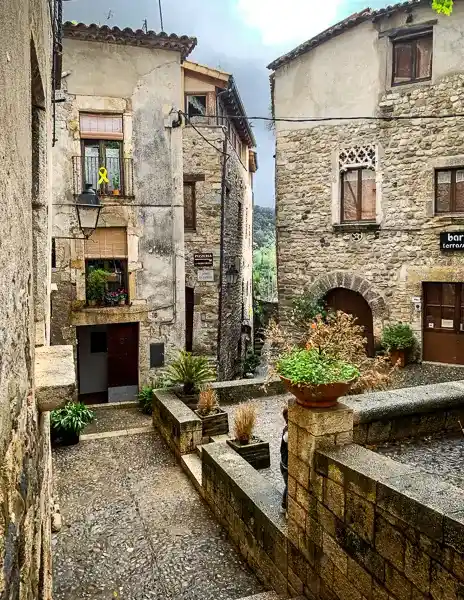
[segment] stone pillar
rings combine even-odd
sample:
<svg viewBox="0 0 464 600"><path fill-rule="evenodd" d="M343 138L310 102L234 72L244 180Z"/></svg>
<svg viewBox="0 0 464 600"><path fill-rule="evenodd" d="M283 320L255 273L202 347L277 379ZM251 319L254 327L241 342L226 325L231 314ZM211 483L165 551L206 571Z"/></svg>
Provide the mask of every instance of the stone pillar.
<svg viewBox="0 0 464 600"><path fill-rule="evenodd" d="M329 479L324 480L322 476L316 472L317 449L330 446L351 444L353 437L353 411L341 403L332 408L308 409L295 403L289 406L289 417L288 430L289 440L288 505L288 581L290 591L311 598L320 598L329 597L330 593L324 595L324 566L328 551L324 545L325 538L322 525L323 519L333 515L343 518L344 504L344 489Z"/></svg>

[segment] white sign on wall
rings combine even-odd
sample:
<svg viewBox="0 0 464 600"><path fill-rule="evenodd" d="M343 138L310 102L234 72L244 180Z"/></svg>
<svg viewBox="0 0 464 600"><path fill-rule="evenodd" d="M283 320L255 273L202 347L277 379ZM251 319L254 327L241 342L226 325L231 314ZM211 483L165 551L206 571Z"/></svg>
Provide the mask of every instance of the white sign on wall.
<svg viewBox="0 0 464 600"><path fill-rule="evenodd" d="M212 269L201 269L197 271L197 280L201 282L214 282L214 270Z"/></svg>

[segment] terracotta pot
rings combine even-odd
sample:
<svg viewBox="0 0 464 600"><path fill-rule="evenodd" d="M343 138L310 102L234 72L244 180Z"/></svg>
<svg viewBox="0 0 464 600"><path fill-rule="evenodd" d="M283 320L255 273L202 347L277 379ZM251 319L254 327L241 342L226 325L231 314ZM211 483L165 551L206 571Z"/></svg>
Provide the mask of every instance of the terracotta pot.
<svg viewBox="0 0 464 600"><path fill-rule="evenodd" d="M119 300L119 305L122 306L126 305L126 301L124 300Z"/></svg>
<svg viewBox="0 0 464 600"><path fill-rule="evenodd" d="M279 376L287 389L296 397L297 403L303 406L308 407L318 408L335 406L339 398L345 395L353 384L355 379L345 382L338 382L314 386L300 385L292 384L289 379Z"/></svg>
<svg viewBox="0 0 464 600"><path fill-rule="evenodd" d="M405 351L403 350L394 350L389 353L392 365L397 365L402 368L405 366L406 360L405 355Z"/></svg>
<svg viewBox="0 0 464 600"><path fill-rule="evenodd" d="M120 195L120 190L118 189L114 189L113 191L113 195L118 196Z"/></svg>

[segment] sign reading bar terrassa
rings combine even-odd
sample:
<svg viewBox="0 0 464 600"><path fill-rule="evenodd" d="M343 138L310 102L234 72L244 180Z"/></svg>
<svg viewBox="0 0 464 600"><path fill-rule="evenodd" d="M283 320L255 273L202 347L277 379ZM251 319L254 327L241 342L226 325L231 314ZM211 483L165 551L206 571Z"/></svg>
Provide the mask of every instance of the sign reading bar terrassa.
<svg viewBox="0 0 464 600"><path fill-rule="evenodd" d="M197 267L213 267L213 253L196 253L193 255L194 261L194 266Z"/></svg>
<svg viewBox="0 0 464 600"><path fill-rule="evenodd" d="M462 232L440 232L440 249L444 251L464 251L464 231Z"/></svg>

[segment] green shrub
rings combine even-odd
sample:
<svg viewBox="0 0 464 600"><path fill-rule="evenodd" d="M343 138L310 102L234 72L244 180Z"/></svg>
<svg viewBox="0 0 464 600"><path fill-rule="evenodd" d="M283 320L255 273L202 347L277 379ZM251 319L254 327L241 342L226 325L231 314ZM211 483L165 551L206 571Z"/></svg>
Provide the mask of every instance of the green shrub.
<svg viewBox="0 0 464 600"><path fill-rule="evenodd" d="M382 345L387 351L404 350L408 350L414 347L416 343L416 339L412 330L409 324L398 323L396 324L387 326L383 329L382 336Z"/></svg>
<svg viewBox="0 0 464 600"><path fill-rule="evenodd" d="M99 302L103 300L105 296L108 278L112 274L102 269L93 269L88 272L86 283L86 296L88 301L94 301Z"/></svg>
<svg viewBox="0 0 464 600"><path fill-rule="evenodd" d="M170 380L172 384L183 384L183 391L185 395L190 395L198 391L201 385L214 379L214 373L210 366L207 358L203 356L195 356L191 353L183 350L179 352L178 358L168 367L164 375Z"/></svg>
<svg viewBox="0 0 464 600"><path fill-rule="evenodd" d="M153 392L155 388L151 385L144 385L138 394L138 399L141 411L145 414L152 415L152 410Z"/></svg>
<svg viewBox="0 0 464 600"><path fill-rule="evenodd" d="M79 435L85 427L88 424L93 421L95 417L95 413L82 403L68 402L64 407L51 411L50 417L52 428L56 430L59 433L73 433Z"/></svg>
<svg viewBox="0 0 464 600"><path fill-rule="evenodd" d="M293 299L293 320L299 323L307 323L313 321L319 314L324 318L328 315L323 303L306 293L304 293Z"/></svg>
<svg viewBox="0 0 464 600"><path fill-rule="evenodd" d="M249 350L244 361L243 366L243 371L246 375L246 373L254 373L259 365L260 363L260 357L251 350Z"/></svg>
<svg viewBox="0 0 464 600"><path fill-rule="evenodd" d="M290 380L292 384L317 385L348 381L358 377L360 373L358 367L339 359L333 358L315 349L305 349L295 348L295 349L282 355L276 365L276 369L279 375Z"/></svg>

